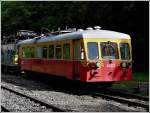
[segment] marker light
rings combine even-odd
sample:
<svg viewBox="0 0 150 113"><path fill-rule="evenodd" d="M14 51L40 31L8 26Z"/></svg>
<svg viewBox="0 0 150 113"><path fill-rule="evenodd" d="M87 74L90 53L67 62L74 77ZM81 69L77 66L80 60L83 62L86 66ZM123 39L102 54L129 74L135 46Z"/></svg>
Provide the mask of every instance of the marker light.
<svg viewBox="0 0 150 113"><path fill-rule="evenodd" d="M128 65L127 62L122 62L121 65L121 67L125 68L129 66Z"/></svg>
<svg viewBox="0 0 150 113"><path fill-rule="evenodd" d="M99 68L100 67L100 63L98 62L96 62L96 68Z"/></svg>

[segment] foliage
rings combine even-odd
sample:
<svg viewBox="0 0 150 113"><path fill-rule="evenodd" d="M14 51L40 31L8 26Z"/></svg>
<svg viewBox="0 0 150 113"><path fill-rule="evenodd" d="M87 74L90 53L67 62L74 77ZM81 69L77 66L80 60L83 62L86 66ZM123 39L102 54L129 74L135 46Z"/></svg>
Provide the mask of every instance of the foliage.
<svg viewBox="0 0 150 113"><path fill-rule="evenodd" d="M144 73L139 72L135 72L134 74L133 72L133 80L136 81L148 82L149 80L149 73L147 72L142 72Z"/></svg>

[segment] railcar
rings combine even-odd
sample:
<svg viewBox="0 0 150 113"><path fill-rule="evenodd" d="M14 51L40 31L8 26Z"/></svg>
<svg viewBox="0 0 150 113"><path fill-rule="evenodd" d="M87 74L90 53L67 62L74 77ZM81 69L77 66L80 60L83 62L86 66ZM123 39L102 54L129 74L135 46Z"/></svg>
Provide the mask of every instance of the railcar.
<svg viewBox="0 0 150 113"><path fill-rule="evenodd" d="M1 51L1 68L2 72L6 72L5 73L9 72L13 73L20 72L18 62L18 53L17 42L21 40L24 40L30 38L32 38L37 35L36 34L34 31L24 30L20 30L18 31L17 32L17 33L6 37L5 35L2 40Z"/></svg>
<svg viewBox="0 0 150 113"><path fill-rule="evenodd" d="M31 39L24 40L18 43L19 53L19 64L22 71L30 71L49 74L49 75L60 76L70 79L78 80L84 82L110 82L123 81L127 81L132 79L132 60L131 39L129 35L127 34L107 30L103 30L96 26L95 29L80 30L73 32L58 35L54 35L43 37L38 37Z"/></svg>
<svg viewBox="0 0 150 113"><path fill-rule="evenodd" d="M18 58L16 44L12 43L9 44L1 45L1 68L2 72L6 72L5 73L9 71L10 72L18 71L19 70L18 65Z"/></svg>

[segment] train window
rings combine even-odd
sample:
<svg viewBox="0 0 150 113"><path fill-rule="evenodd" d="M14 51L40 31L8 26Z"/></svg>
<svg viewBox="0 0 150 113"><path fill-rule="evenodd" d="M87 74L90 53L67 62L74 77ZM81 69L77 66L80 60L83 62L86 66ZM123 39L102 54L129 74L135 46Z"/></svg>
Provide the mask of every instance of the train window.
<svg viewBox="0 0 150 113"><path fill-rule="evenodd" d="M23 48L23 58L29 58L30 56L30 52L29 48Z"/></svg>
<svg viewBox="0 0 150 113"><path fill-rule="evenodd" d="M98 43L94 42L89 42L87 43L88 53L88 59L91 60L95 60L99 58L98 47Z"/></svg>
<svg viewBox="0 0 150 113"><path fill-rule="evenodd" d="M102 58L105 59L118 59L119 55L118 54L118 47L117 43L111 42L101 42L100 46L101 45Z"/></svg>
<svg viewBox="0 0 150 113"><path fill-rule="evenodd" d="M42 56L43 58L47 58L47 47L43 47L42 49L43 51Z"/></svg>
<svg viewBox="0 0 150 113"><path fill-rule="evenodd" d="M30 58L34 58L34 47L29 48L30 50Z"/></svg>
<svg viewBox="0 0 150 113"><path fill-rule="evenodd" d="M121 59L124 60L129 60L130 59L130 55L129 44L127 43L121 43L118 45L120 45Z"/></svg>
<svg viewBox="0 0 150 113"><path fill-rule="evenodd" d="M70 44L64 44L63 47L63 59L70 59Z"/></svg>
<svg viewBox="0 0 150 113"><path fill-rule="evenodd" d="M56 59L61 59L62 57L62 53L61 46L56 46L55 50L56 48L56 54L55 55Z"/></svg>
<svg viewBox="0 0 150 113"><path fill-rule="evenodd" d="M24 59L26 55L25 54L25 48L22 48L22 56Z"/></svg>
<svg viewBox="0 0 150 113"><path fill-rule="evenodd" d="M23 58L23 51L22 53L23 49L22 47L17 47L18 58Z"/></svg>
<svg viewBox="0 0 150 113"><path fill-rule="evenodd" d="M41 58L41 47L37 47L36 50L36 56L37 58Z"/></svg>
<svg viewBox="0 0 150 113"><path fill-rule="evenodd" d="M54 45L50 45L49 48L49 58L52 58L50 59L54 58Z"/></svg>

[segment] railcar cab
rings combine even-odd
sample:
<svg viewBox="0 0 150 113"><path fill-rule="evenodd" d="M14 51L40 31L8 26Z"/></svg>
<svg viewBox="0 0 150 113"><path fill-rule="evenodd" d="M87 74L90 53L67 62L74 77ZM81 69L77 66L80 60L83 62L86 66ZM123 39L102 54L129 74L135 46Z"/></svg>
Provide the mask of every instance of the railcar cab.
<svg viewBox="0 0 150 113"><path fill-rule="evenodd" d="M113 38L107 38L103 37L105 38L86 38L82 40L84 40L86 64L87 70L86 78L84 80L87 82L91 82L95 81L100 82L110 82L127 80L131 80L132 78L132 65L131 46L131 41L130 37L126 38ZM82 57L82 52L81 55ZM82 63L83 65L83 60Z"/></svg>

